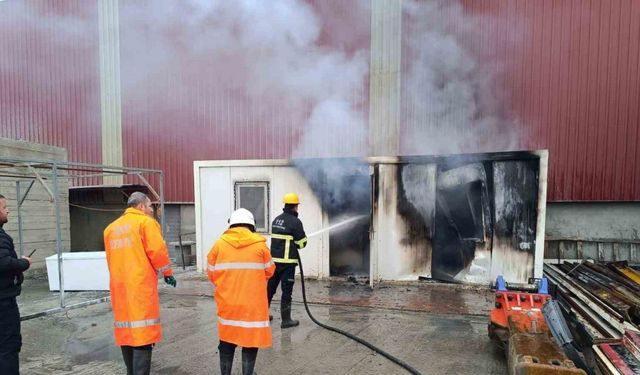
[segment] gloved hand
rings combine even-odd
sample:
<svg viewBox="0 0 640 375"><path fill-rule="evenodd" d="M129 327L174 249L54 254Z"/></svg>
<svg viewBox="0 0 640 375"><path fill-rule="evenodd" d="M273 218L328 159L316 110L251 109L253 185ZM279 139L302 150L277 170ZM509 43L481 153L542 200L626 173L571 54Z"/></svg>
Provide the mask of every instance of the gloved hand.
<svg viewBox="0 0 640 375"><path fill-rule="evenodd" d="M174 287L174 289L177 285L177 280L173 277L175 276L165 276L164 279L165 283Z"/></svg>

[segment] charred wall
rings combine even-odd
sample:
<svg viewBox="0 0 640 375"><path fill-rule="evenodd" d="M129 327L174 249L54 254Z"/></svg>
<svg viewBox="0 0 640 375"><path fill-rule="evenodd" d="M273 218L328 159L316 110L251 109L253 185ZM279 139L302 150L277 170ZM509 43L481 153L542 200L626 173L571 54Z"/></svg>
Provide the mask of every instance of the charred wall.
<svg viewBox="0 0 640 375"><path fill-rule="evenodd" d="M371 263L374 277L394 279L409 279L421 276L456 282L488 283L498 275L504 275L507 280L522 282L533 276L537 229L540 159L536 153L521 152L442 157L409 157L386 161L371 160L369 164L356 159L306 159L293 162L320 202L330 225L357 216L364 216L366 220L356 221L342 230L330 231L330 275L368 274ZM369 262L371 245L376 249L376 258Z"/></svg>
<svg viewBox="0 0 640 375"><path fill-rule="evenodd" d="M539 157L533 153L524 152L431 158L427 161L416 158L399 162L394 183L398 184L396 208L400 223L389 229L402 231L397 236L397 245L403 255L402 261L412 263L399 268L412 270L416 276L428 275L436 279L457 282L488 282L500 273L512 281L525 281L533 275L535 250L539 184ZM374 228L379 232L386 228Z"/></svg>
<svg viewBox="0 0 640 375"><path fill-rule="evenodd" d="M404 223L405 232L400 234L400 246L411 250L414 255L409 259L413 262L410 267L415 274L429 275L432 259L432 242L435 231L434 213L436 196L435 191L435 164L400 164L397 170L398 195L397 200L397 213Z"/></svg>
<svg viewBox="0 0 640 375"><path fill-rule="evenodd" d="M371 222L372 199L371 178L369 174L369 165L360 159L346 158L335 158L333 159L302 159L293 161L295 166L308 183L321 204L323 211L327 214L329 223L333 224L355 217L362 216L362 220L357 220L345 227L330 232L329 237L330 256L329 257L330 275L335 276L353 275L360 276L369 276L370 237L369 233Z"/></svg>

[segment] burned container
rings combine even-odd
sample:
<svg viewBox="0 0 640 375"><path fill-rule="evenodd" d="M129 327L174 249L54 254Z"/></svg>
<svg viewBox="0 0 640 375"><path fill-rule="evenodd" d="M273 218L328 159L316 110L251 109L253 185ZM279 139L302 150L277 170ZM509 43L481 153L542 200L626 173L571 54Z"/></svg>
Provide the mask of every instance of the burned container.
<svg viewBox="0 0 640 375"><path fill-rule="evenodd" d="M547 151L438 156L305 159L299 160L260 160L202 161L194 163L196 186L196 217L198 269L205 270L206 253L226 225L226 220L234 208L247 207L264 226L256 230L268 238L270 221L281 212L282 194L295 191L301 198L300 216L309 237L308 246L301 253L305 266L305 274L312 277L343 276L367 277L372 284L384 280L416 280L421 277L457 282L489 284L498 275L503 275L508 282L525 282L531 277L540 277L542 273L547 164Z"/></svg>
<svg viewBox="0 0 640 375"><path fill-rule="evenodd" d="M396 158L377 158L369 159L373 169L373 196L371 270L373 280L432 278L440 280L468 283L489 283L498 275L503 275L509 282L525 282L531 277L539 277L542 272L542 260L546 195L547 151L459 155L438 157L421 156Z"/></svg>

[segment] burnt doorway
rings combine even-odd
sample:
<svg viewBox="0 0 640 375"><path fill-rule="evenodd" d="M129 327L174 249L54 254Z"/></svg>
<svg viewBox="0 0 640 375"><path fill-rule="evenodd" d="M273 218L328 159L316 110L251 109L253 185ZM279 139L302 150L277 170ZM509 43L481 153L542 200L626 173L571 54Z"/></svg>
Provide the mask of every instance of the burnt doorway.
<svg viewBox="0 0 640 375"><path fill-rule="evenodd" d="M526 282L533 274L536 243L538 208L539 170L540 169L538 160L516 160L496 161L493 165L494 187L493 191L495 206L495 222L492 245L492 278L502 274L507 281L518 282Z"/></svg>
<svg viewBox="0 0 640 375"><path fill-rule="evenodd" d="M370 240L369 236L371 223L372 199L371 179L369 171L369 165L361 160L353 158L333 158L331 159L308 159L294 160L294 165L304 177L319 200L323 210L327 216L328 226L342 224L329 231L329 264L330 276L349 277L369 277L370 261Z"/></svg>
<svg viewBox="0 0 640 375"><path fill-rule="evenodd" d="M439 280L465 282L482 282L490 279L491 265L491 254L493 201L490 196L493 183L492 162L479 162L461 165L439 164L436 185L436 202L432 262L432 277Z"/></svg>
<svg viewBox="0 0 640 375"><path fill-rule="evenodd" d="M536 242L539 180L539 158L525 157L521 159L492 160L463 163L442 162L438 166L436 197L435 224L433 240L432 277L446 281L480 283L490 282L500 275L513 282L526 282L533 274Z"/></svg>

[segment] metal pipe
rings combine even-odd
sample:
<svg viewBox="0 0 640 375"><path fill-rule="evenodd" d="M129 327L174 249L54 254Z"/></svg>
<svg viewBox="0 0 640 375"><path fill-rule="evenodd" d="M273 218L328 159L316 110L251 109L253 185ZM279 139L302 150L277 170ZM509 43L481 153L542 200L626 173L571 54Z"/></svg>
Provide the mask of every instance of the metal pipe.
<svg viewBox="0 0 640 375"><path fill-rule="evenodd" d="M160 191L159 196L160 200L161 216L160 218L161 222L161 226L163 234L166 235L165 215L164 202L165 204L164 197L164 173L161 171L159 175L159 189Z"/></svg>
<svg viewBox="0 0 640 375"><path fill-rule="evenodd" d="M182 233L179 233L179 246L181 255L182 263L182 267L184 271L186 269L185 265L184 254L182 244Z"/></svg>
<svg viewBox="0 0 640 375"><path fill-rule="evenodd" d="M600 238L589 238L589 239L574 237L550 237L545 237L545 242L568 242L597 243L595 244L602 243L640 243L640 240L636 239L622 239Z"/></svg>
<svg viewBox="0 0 640 375"><path fill-rule="evenodd" d="M0 157L0 165L2 162L11 163L32 163L33 168L44 168L49 169L56 165L58 170L67 170L71 169L76 170L81 170L75 167L84 167L105 170L105 169L113 171L123 171L127 173L145 172L148 173L162 173L163 170L142 168L132 168L117 166L112 166L97 164L74 162L63 162L51 159L37 160L15 157L7 158L9 157Z"/></svg>
<svg viewBox="0 0 640 375"><path fill-rule="evenodd" d="M60 178L70 179L91 178L109 176L118 176L125 175L128 173L112 172L105 172L103 173L96 173L88 174L76 175L60 176Z"/></svg>
<svg viewBox="0 0 640 375"><path fill-rule="evenodd" d="M62 253L61 222L59 202L58 170L57 163L54 162L53 169L53 194L55 210L56 224L56 234L57 232L56 241L58 268L59 288L60 294L60 308L64 308L65 296L64 289L63 268Z"/></svg>
<svg viewBox="0 0 640 375"><path fill-rule="evenodd" d="M53 193L46 185L43 179L40 175L34 168L29 165L27 165L28 169L34 174L38 181L42 184L44 188L50 196L51 197L51 201L53 201Z"/></svg>
<svg viewBox="0 0 640 375"><path fill-rule="evenodd" d="M596 313L596 312L575 296L557 280L553 277L545 269L545 273L551 282L557 286L560 296L567 306L575 315L578 320L582 323L589 334L594 338L621 338L621 333L602 317Z"/></svg>
<svg viewBox="0 0 640 375"><path fill-rule="evenodd" d="M69 305L63 308L57 308L49 309L44 311L31 314L23 315L21 316L20 320L23 321L41 317L61 312L63 312L82 307L98 304L103 302L107 302L110 300L110 296L100 298Z"/></svg>
<svg viewBox="0 0 640 375"><path fill-rule="evenodd" d="M20 181L16 181L16 198L17 204L18 226L19 248L19 256L22 257L23 255L23 237L22 228L21 205L21 198Z"/></svg>
<svg viewBox="0 0 640 375"><path fill-rule="evenodd" d="M18 174L8 174L0 173L0 178L17 178L27 180L33 180L37 178L35 176Z"/></svg>
<svg viewBox="0 0 640 375"><path fill-rule="evenodd" d="M138 176L142 182L150 191L159 201L160 199L160 194L157 193L153 187L149 182L143 175L139 173Z"/></svg>
<svg viewBox="0 0 640 375"><path fill-rule="evenodd" d="M621 334L623 334L625 329L622 316L614 310L599 300L595 299L589 298L590 293L574 283L568 277L564 275L560 269L553 265L547 264L545 270L548 276L555 280L555 284L570 291L577 299L581 301L593 311L602 317L607 317L609 324Z"/></svg>
<svg viewBox="0 0 640 375"><path fill-rule="evenodd" d="M26 190L24 194L19 201L19 205L21 206L23 204L27 197L35 182L35 180L31 180L29 186ZM20 182L19 180L18 182Z"/></svg>

